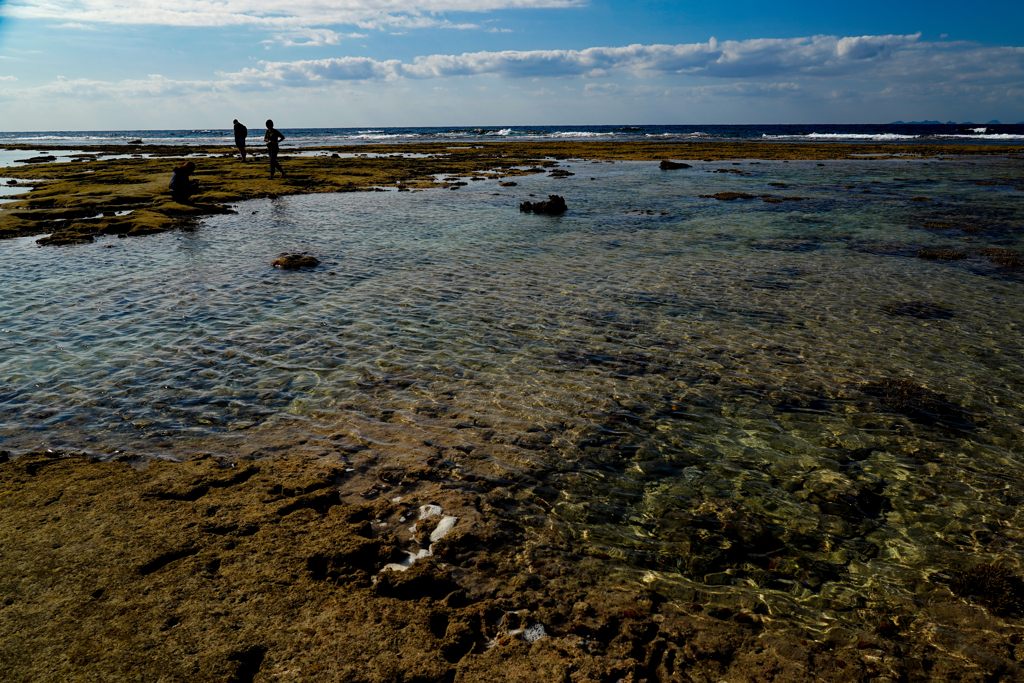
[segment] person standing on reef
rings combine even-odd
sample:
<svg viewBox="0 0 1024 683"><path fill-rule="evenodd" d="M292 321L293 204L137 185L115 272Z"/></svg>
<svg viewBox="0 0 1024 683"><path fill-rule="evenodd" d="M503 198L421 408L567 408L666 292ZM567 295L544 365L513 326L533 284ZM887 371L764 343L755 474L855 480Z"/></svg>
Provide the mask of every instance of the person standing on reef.
<svg viewBox="0 0 1024 683"><path fill-rule="evenodd" d="M246 162L246 140L248 132L247 127L242 124L236 119L233 119L235 143L240 152L242 162Z"/></svg>
<svg viewBox="0 0 1024 683"><path fill-rule="evenodd" d="M278 143L284 140L285 136L278 131L274 126L273 120L266 120L266 132L264 138L267 146L267 150L270 160L270 179L274 178L275 167L280 173L282 178L286 177L284 172L277 159L279 149Z"/></svg>
<svg viewBox="0 0 1024 683"><path fill-rule="evenodd" d="M174 168L169 187L173 199L180 203L187 203L191 195L198 192L199 186L198 181L189 179L196 169L194 162L189 161L179 166Z"/></svg>

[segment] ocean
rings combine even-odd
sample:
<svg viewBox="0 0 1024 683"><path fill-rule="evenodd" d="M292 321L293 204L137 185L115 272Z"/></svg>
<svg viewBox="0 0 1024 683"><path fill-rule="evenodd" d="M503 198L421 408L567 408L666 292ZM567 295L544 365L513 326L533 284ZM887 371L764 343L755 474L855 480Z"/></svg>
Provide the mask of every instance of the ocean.
<svg viewBox="0 0 1024 683"><path fill-rule="evenodd" d="M632 141L637 140L678 141L690 140L711 141L769 141L846 142L855 141L878 142L911 142L992 144L1024 140L1024 124L951 124L764 125L682 125L530 126L364 128L281 129L288 139L282 146L434 142L440 140L456 140L464 142L526 140ZM139 140L147 144L233 144L233 131L229 128L221 129L15 132L0 132L0 143L15 144L70 145L116 144ZM260 122L250 122L250 137L260 137Z"/></svg>

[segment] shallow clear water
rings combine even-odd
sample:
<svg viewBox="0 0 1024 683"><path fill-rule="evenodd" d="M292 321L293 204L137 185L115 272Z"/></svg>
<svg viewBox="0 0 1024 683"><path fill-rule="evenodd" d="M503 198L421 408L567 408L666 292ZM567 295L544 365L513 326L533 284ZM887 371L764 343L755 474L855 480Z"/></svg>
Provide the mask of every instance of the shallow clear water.
<svg viewBox="0 0 1024 683"><path fill-rule="evenodd" d="M455 191L363 193L279 198L241 203L235 216L211 218L194 231L42 249L31 238L0 242L0 439L15 452L46 444L110 454L120 449L175 457L200 448L232 455L271 452L285 435L314 454L356 437L389 446L397 462L406 451L433 450L464 485L491 487L515 509L573 535L587 551L609 556L628 581L653 583L690 601L761 610L780 622L819 628L909 611L942 587L942 574L979 558L1021 564L1024 421L1023 278L978 256L951 263L914 258L919 248L1024 248L1020 162L877 161L718 163L665 173L650 163L571 163L572 178L523 177L515 189L480 180ZM939 425L893 409L864 386L887 379L906 379L947 396L960 415ZM571 212L556 218L519 213L519 200L564 194ZM279 254L306 251L324 262L312 272L281 272L269 266ZM947 314L925 319L889 314L882 306L919 301L940 305ZM724 191L806 198L802 201L718 200L698 197ZM999 178L1017 178L1010 185L976 185Z"/></svg>

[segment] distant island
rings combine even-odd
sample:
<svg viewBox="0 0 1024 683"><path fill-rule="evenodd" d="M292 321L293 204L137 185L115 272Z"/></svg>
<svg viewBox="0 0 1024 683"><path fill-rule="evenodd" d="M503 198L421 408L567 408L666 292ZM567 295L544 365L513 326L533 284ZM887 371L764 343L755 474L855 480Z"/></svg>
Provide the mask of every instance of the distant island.
<svg viewBox="0 0 1024 683"><path fill-rule="evenodd" d="M895 121L888 125L943 125L941 121L933 120L925 120L923 121L912 121L908 122L900 121ZM972 122L962 122L958 123L953 121L947 121L944 125L982 125ZM996 120L987 121L985 125L1002 125L1000 121Z"/></svg>

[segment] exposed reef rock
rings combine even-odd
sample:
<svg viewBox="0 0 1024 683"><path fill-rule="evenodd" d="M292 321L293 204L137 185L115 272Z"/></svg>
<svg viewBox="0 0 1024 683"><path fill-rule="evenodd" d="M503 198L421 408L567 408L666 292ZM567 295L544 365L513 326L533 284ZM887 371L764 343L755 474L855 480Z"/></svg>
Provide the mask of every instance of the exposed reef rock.
<svg viewBox="0 0 1024 683"><path fill-rule="evenodd" d="M311 256L300 254L288 254L277 259L272 263L273 267L285 270L297 270L301 269L314 268L320 264L320 261Z"/></svg>
<svg viewBox="0 0 1024 683"><path fill-rule="evenodd" d="M549 195L548 201L532 202L527 201L520 204L519 209L522 212L532 212L537 214L552 215L559 215L567 211L567 206L563 197L556 195Z"/></svg>
<svg viewBox="0 0 1024 683"><path fill-rule="evenodd" d="M688 164L679 162L675 162L668 160L662 160L659 165L659 168L664 171L665 170L674 170L681 169L692 168L692 166Z"/></svg>

